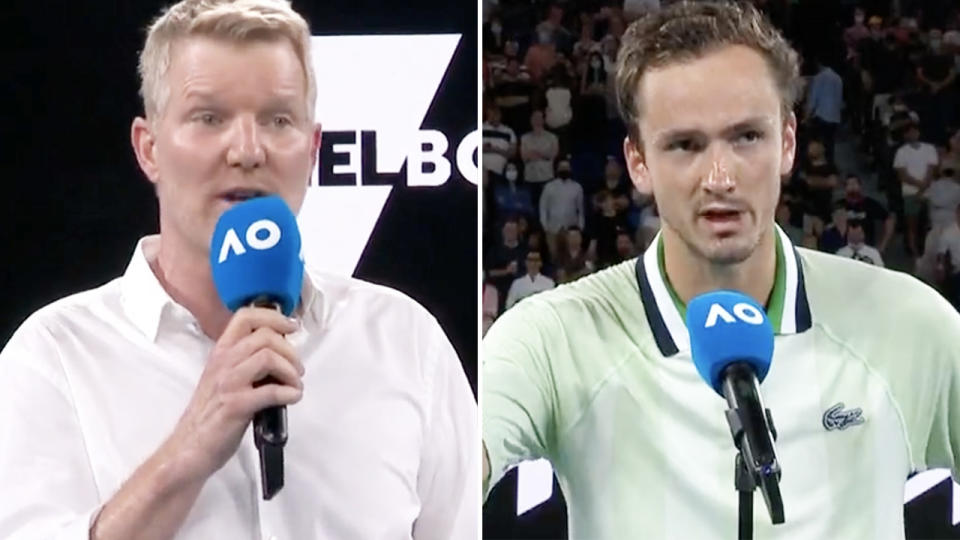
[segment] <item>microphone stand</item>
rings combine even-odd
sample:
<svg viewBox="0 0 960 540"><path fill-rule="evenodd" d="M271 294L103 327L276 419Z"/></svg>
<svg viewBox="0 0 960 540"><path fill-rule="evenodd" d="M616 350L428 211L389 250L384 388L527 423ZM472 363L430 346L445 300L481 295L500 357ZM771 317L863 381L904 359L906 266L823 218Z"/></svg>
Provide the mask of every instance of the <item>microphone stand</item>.
<svg viewBox="0 0 960 540"><path fill-rule="evenodd" d="M725 414L738 452L735 458L735 487L739 495L738 526L738 540L753 540L753 502L755 489L759 484L773 524L784 523L784 510L778 482L780 475L779 464L775 462L771 465L764 465L754 460L749 444L743 446L744 432L739 409L728 409ZM778 436L769 409L764 409L774 442Z"/></svg>

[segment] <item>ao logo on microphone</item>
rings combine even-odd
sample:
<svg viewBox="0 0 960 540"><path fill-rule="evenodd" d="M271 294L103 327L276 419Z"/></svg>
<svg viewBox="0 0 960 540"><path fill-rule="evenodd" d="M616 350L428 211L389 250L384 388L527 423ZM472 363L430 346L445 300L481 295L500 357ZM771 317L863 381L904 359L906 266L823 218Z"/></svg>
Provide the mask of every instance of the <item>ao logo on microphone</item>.
<svg viewBox="0 0 960 540"><path fill-rule="evenodd" d="M746 303L738 303L733 306L733 316L720 303L715 303L711 305L704 327L710 328L716 325L718 318L727 323L735 323L737 319L746 323L753 325L759 325L763 323L765 317L753 306Z"/></svg>
<svg viewBox="0 0 960 540"><path fill-rule="evenodd" d="M268 250L277 245L281 238L281 232L279 226L269 219L262 219L252 223L246 230L245 235L246 246L255 250ZM217 263L223 263L232 251L236 255L242 255L246 252L246 248L235 230L231 228L226 232Z"/></svg>

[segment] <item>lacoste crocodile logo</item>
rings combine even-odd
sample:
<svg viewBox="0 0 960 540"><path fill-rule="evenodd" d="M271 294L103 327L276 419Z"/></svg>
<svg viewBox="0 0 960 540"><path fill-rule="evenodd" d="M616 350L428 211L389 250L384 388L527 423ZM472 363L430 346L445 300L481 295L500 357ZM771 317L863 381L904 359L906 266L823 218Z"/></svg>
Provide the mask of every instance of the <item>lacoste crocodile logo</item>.
<svg viewBox="0 0 960 540"><path fill-rule="evenodd" d="M852 426L863 424L865 420L862 416L862 408L856 408L848 410L843 410L844 406L844 402L839 402L825 411L822 420L822 424L827 431L836 430L843 430Z"/></svg>

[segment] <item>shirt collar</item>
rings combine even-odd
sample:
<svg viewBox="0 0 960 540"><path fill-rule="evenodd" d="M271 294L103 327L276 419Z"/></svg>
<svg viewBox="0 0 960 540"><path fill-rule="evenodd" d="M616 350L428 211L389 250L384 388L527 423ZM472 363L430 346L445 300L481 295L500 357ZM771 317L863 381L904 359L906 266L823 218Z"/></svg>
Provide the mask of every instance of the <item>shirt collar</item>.
<svg viewBox="0 0 960 540"><path fill-rule="evenodd" d="M685 307L676 295L661 268L659 253L662 233L658 233L645 253L637 259L636 274L644 310L658 347L664 356L672 356L682 351L690 351L690 343L684 317ZM812 326L812 318L806 293L802 268L798 252L784 231L774 225L777 236L777 266L774 286L767 312L777 335L786 335L804 332Z"/></svg>
<svg viewBox="0 0 960 540"><path fill-rule="evenodd" d="M172 315L172 311L177 310L188 313L186 309L175 302L163 287L151 268L149 263L156 258L159 249L160 235L151 235L141 238L138 242L131 259L121 279L121 304L124 312L132 323L151 341L156 341L162 320ZM322 319L322 314L318 311L322 303L318 301L323 295L309 272L305 270L303 287L301 293L301 302L297 308L297 315L301 317L305 314L314 316L318 322Z"/></svg>

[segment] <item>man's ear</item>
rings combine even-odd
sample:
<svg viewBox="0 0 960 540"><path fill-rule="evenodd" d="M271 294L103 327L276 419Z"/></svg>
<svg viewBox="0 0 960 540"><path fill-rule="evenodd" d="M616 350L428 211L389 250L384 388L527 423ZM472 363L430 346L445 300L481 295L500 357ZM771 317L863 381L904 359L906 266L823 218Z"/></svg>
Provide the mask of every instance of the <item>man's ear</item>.
<svg viewBox="0 0 960 540"><path fill-rule="evenodd" d="M318 121L314 126L311 138L311 171L316 168L322 139L322 126Z"/></svg>
<svg viewBox="0 0 960 540"><path fill-rule="evenodd" d="M782 151L780 173L781 177L791 173L795 160L797 140L796 138L797 122L795 114L792 111L785 119L782 132Z"/></svg>
<svg viewBox="0 0 960 540"><path fill-rule="evenodd" d="M643 194L648 194L652 193L652 184L649 171L646 164L645 157L642 148L642 142L634 142L628 135L623 142L623 150L626 162L626 167L633 184L638 191Z"/></svg>
<svg viewBox="0 0 960 540"><path fill-rule="evenodd" d="M141 116L134 119L131 128L131 140L138 164L147 177L155 185L159 177L159 169L157 163L156 148L155 139L150 122Z"/></svg>

